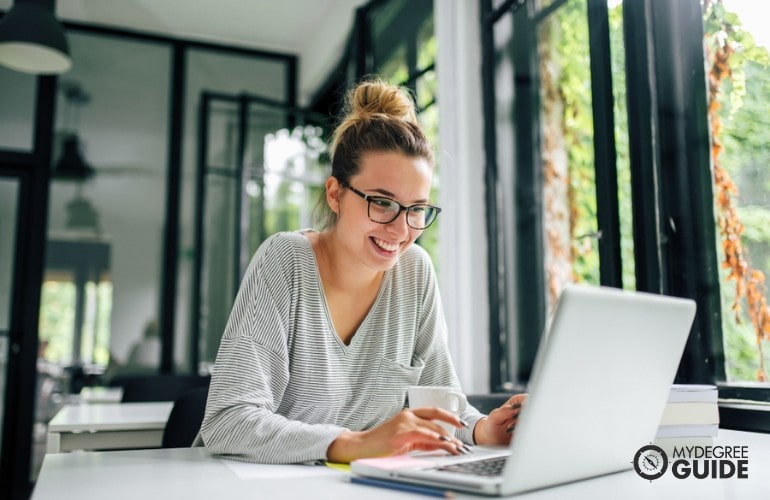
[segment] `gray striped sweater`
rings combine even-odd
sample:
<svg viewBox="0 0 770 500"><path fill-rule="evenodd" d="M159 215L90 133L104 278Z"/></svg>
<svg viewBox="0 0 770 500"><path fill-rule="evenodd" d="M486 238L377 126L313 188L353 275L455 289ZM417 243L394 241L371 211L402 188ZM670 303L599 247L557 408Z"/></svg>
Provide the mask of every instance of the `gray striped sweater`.
<svg viewBox="0 0 770 500"><path fill-rule="evenodd" d="M413 244L386 273L375 302L348 346L342 342L333 329L311 243L301 232L274 234L260 246L247 269L225 330L214 367L204 420L194 446L206 446L212 453L239 460L266 463L292 463L325 459L328 446L345 430L366 430L382 423L404 408L406 391L409 385L459 385L446 342L446 326L434 271L426 251ZM471 426L457 431L457 438L472 443L472 428L483 415L469 406L461 417Z"/></svg>

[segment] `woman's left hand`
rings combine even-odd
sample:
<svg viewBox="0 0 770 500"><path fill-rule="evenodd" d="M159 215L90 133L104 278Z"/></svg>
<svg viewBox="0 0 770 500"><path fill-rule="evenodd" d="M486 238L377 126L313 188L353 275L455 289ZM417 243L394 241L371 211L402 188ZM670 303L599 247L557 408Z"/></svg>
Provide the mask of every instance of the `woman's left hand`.
<svg viewBox="0 0 770 500"><path fill-rule="evenodd" d="M474 430L474 440L476 444L483 445L506 444L510 442L513 435L520 411L526 400L528 394L517 394L508 399L504 404L490 412L488 416L483 418L476 423Z"/></svg>

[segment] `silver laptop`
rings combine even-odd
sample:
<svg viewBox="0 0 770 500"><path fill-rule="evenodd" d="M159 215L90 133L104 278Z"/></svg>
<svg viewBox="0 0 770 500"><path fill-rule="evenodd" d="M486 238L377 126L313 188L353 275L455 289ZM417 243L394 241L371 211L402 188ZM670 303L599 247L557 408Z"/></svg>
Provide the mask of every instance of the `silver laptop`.
<svg viewBox="0 0 770 500"><path fill-rule="evenodd" d="M533 490L630 469L635 451L653 441L697 309L693 300L600 287L568 285L563 291L537 354L528 390L529 398L521 413L511 445L497 448L475 447L473 454L452 456L442 452L412 454L403 456L356 460L351 465L353 474L377 478L491 495L507 495ZM490 476L468 471L469 462L503 462L499 474Z"/></svg>

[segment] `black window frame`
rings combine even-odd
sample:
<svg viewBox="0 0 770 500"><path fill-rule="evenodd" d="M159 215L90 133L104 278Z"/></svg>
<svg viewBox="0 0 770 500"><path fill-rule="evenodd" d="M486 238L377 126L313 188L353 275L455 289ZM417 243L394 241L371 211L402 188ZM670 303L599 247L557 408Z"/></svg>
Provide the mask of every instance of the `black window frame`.
<svg viewBox="0 0 770 500"><path fill-rule="evenodd" d="M678 383L717 383L720 397L770 402L770 388L725 382L724 356L715 227L703 41L703 16L699 0L664 2L649 0L622 0L626 67L628 127L632 183L634 250L637 290L694 299L699 309L675 379ZM534 0L507 0L494 7L492 0L480 0L487 220L489 244L490 348L490 390L500 391L526 383L546 320L542 232L542 208L539 159L538 114L539 97L535 32L536 24L570 0L555 0L539 11ZM600 277L602 285L621 287L616 175L612 117L612 85L609 72L609 38L606 0L586 0L591 62L598 214L597 219L602 236ZM514 65L514 87L517 98L512 117L514 123L516 202L516 288L505 291L501 252L505 252L498 222L500 205L498 171L506 166L497 164L495 120L495 51L493 30L498 22L511 22L513 31L510 57ZM721 427L769 432L768 412L748 406L740 409L721 407ZM509 325L503 311L506 293L513 293L520 312L516 325ZM517 372L512 374L508 367L517 366Z"/></svg>

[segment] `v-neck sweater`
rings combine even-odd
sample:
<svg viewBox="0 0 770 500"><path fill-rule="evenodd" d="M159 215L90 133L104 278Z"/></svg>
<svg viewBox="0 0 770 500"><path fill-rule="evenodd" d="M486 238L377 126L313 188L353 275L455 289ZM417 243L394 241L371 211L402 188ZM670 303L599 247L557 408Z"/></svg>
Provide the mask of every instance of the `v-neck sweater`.
<svg viewBox="0 0 770 500"><path fill-rule="evenodd" d="M428 254L416 244L409 247L383 278L376 300L347 346L334 331L311 242L300 232L282 232L269 237L257 250L245 273L222 338L214 367L204 419L194 446L206 446L212 453L239 460L263 463L294 463L326 459L326 450L342 431L370 429L384 422L407 406L406 393L410 385L440 385L461 388L446 343L447 330L435 274ZM482 415L470 405L460 417L471 425L456 432L457 438L472 444L472 428Z"/></svg>

